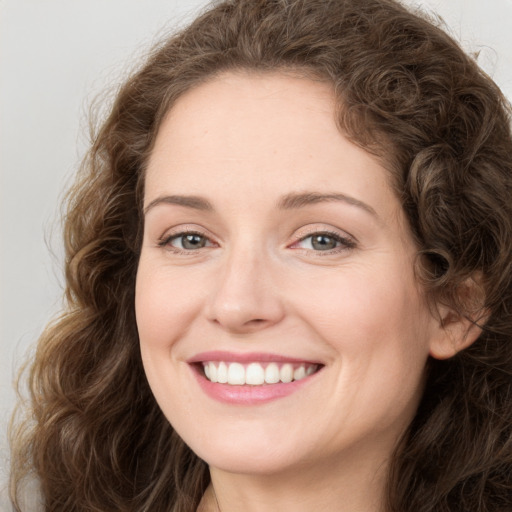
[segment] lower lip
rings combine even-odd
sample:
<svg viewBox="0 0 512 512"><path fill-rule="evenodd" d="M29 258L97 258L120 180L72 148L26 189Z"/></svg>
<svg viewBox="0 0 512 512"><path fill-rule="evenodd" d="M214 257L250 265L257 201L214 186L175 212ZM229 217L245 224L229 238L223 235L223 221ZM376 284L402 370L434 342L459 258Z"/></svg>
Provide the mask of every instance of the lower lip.
<svg viewBox="0 0 512 512"><path fill-rule="evenodd" d="M289 396L297 391L312 380L317 375L318 371L311 375L299 380L288 383L281 383L262 385L234 385L214 383L209 380L195 369L192 370L203 391L210 397L220 402L238 405L254 405L263 404Z"/></svg>

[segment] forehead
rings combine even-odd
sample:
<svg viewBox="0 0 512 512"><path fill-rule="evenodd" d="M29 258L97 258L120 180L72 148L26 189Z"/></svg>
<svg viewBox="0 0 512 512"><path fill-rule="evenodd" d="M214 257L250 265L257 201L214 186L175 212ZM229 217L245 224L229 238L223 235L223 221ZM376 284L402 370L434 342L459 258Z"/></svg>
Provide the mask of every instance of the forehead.
<svg viewBox="0 0 512 512"><path fill-rule="evenodd" d="M309 127L322 125L326 129L335 128L334 109L335 105L333 91L330 84L282 74L259 74L248 72L230 73L221 74L193 88L179 98L164 119L157 135L157 141L150 161L155 162L163 151L170 152L177 157L190 157L189 149L230 154L235 157L237 147L247 157L259 155L258 148L285 148L296 143L299 139L311 141L309 145L312 149L316 144L314 134ZM184 155L179 149L187 151Z"/></svg>
<svg viewBox="0 0 512 512"><path fill-rule="evenodd" d="M335 115L335 99L332 86L324 82L280 74L225 73L189 91L178 100L162 122L148 166L146 186L146 205L157 193L214 194L219 198L232 200L233 187L237 187L238 195L246 200L259 195L267 197L288 192L291 188L329 193L333 188L356 197L363 196L376 203L383 202L382 192L390 200L392 193L388 184L388 173L377 159L345 138L337 127Z"/></svg>

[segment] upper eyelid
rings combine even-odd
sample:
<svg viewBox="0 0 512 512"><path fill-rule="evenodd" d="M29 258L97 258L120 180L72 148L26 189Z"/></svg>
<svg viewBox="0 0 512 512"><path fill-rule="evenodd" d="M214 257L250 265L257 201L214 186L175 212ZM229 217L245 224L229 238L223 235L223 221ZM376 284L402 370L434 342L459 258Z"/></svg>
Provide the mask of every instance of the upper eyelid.
<svg viewBox="0 0 512 512"><path fill-rule="evenodd" d="M315 251L313 252L326 253L331 253L329 252L355 248L358 245L354 239L347 236L343 236L336 233L325 232L327 231L322 232L318 231L308 235L303 236L295 240L290 246L291 247L312 237L316 235L325 235L334 239L342 246L337 248L323 251ZM308 248L304 250L309 250Z"/></svg>
<svg viewBox="0 0 512 512"><path fill-rule="evenodd" d="M358 239L347 231L336 228L332 226L328 226L322 227L317 224L313 224L308 226L304 226L295 231L296 235L293 236L296 241L302 240L310 236L317 234L327 234L331 236L339 238L343 240L351 240L354 244L358 244Z"/></svg>
<svg viewBox="0 0 512 512"><path fill-rule="evenodd" d="M347 234L345 235L334 231L324 230L315 230L313 231L296 237L295 241L298 241L306 239L316 235L324 235L332 237L341 240L352 239L354 238Z"/></svg>
<svg viewBox="0 0 512 512"><path fill-rule="evenodd" d="M166 240L174 238L177 238L181 236L190 235L197 235L202 236L206 238L210 238L209 236L202 232L197 230L178 230L180 231L170 232L166 231L164 234L159 237L159 240Z"/></svg>
<svg viewBox="0 0 512 512"><path fill-rule="evenodd" d="M180 225L170 228L166 229L163 234L158 237L158 241L168 240L168 239L181 236L179 235L196 234L205 237L213 241L214 237L209 231L202 227L194 224L188 225Z"/></svg>
<svg viewBox="0 0 512 512"><path fill-rule="evenodd" d="M211 245L206 245L202 247L195 249L184 249L174 248L183 251L188 251L195 252L201 249L205 249L206 248L210 249L214 246L218 244L209 237L202 234L203 233L189 231L191 232L180 232L163 237L162 239L158 241L158 246L165 247L171 244L171 242L184 236L191 235L198 235L205 238Z"/></svg>
<svg viewBox="0 0 512 512"><path fill-rule="evenodd" d="M202 252L203 249L211 249L219 245L209 237L200 232L191 230L187 231L179 230L173 233L168 233L159 238L157 242L157 247L176 254L189 255L193 255ZM182 248L174 246L171 242L188 235L198 235L205 238L209 243L204 246L193 249Z"/></svg>

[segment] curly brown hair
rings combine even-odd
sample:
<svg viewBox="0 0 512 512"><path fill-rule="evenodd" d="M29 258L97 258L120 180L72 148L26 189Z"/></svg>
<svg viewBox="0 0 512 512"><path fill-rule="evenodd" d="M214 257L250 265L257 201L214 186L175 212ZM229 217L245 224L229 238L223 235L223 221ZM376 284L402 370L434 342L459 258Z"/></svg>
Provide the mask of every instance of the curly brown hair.
<svg viewBox="0 0 512 512"><path fill-rule="evenodd" d="M16 510L23 510L20 500L24 478L33 473L39 482L46 511L194 511L209 482L208 467L177 436L154 400L142 368L134 313L134 291L142 229L141 205L145 167L162 118L184 92L223 71L242 69L259 71L289 70L333 83L339 107L338 126L352 141L386 161L418 247L418 274L434 304L442 303L475 320L475 308L484 311L487 321L478 340L449 360L429 360L426 388L416 416L393 455L385 509L390 512L495 512L512 510L512 143L509 106L498 88L441 28L392 0L225 0L210 7L193 23L155 48L143 66L122 86L109 115L95 135L91 149L68 196L65 224L67 308L42 334L30 376L32 406L29 419L14 433L11 494ZM467 291L468 278L479 282L480 298Z"/></svg>

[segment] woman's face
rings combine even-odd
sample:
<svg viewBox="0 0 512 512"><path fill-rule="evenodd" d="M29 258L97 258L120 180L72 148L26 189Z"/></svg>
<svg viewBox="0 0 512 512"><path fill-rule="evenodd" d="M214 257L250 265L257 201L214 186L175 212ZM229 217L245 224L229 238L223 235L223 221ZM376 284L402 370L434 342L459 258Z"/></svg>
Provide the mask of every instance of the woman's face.
<svg viewBox="0 0 512 512"><path fill-rule="evenodd" d="M164 414L189 446L213 467L235 472L266 474L322 463L327 468L349 456L381 462L389 454L398 436L412 419L419 400L429 348L438 330L413 275L415 250L400 204L388 183L389 174L379 162L339 133L335 123L333 94L329 85L282 75L226 74L195 88L180 98L162 123L147 170L145 193L145 230L136 286L136 311L142 357L148 381Z"/></svg>

